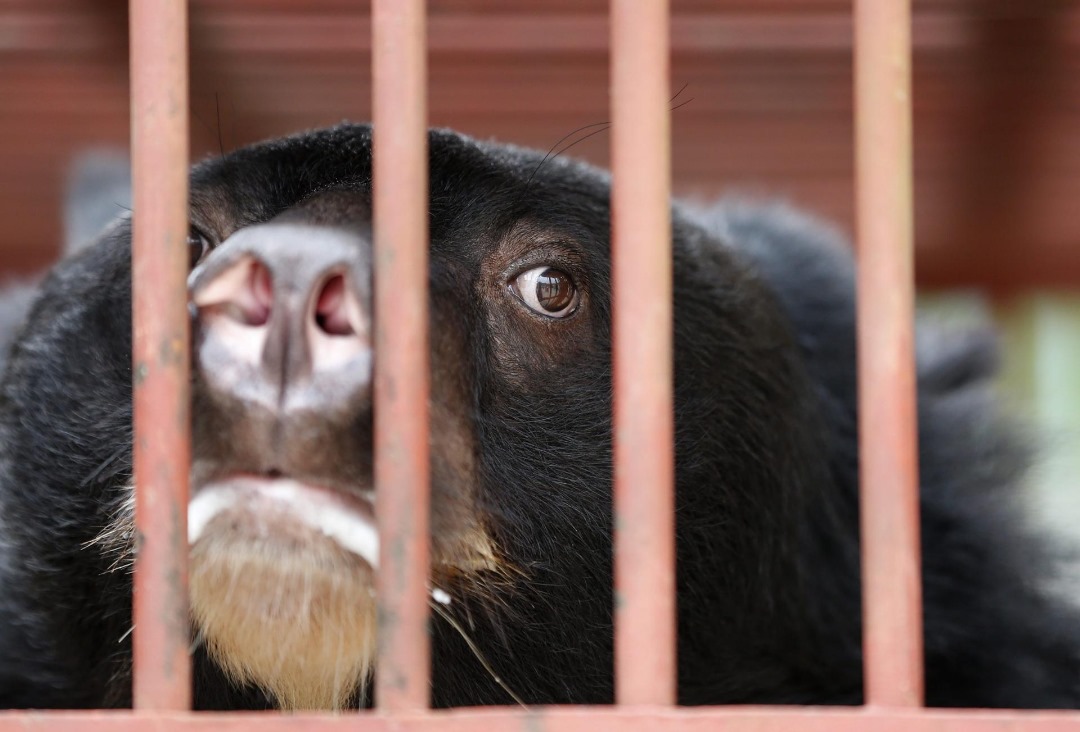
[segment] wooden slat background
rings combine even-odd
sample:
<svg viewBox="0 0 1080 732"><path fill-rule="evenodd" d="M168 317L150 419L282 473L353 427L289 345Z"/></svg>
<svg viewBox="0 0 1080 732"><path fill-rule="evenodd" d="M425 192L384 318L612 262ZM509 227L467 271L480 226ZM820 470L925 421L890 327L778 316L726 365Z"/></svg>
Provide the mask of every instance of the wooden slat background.
<svg viewBox="0 0 1080 732"><path fill-rule="evenodd" d="M915 105L918 278L927 287L979 285L1000 293L1037 287L1064 289L1080 285L1080 0L915 0ZM729 190L788 198L852 228L851 0L674 0L672 88L681 89L673 119L674 182L679 192L705 198ZM64 177L73 155L85 147L127 145L126 3L121 0L0 0L0 272L29 272L54 258L61 232L59 215ZM272 135L370 115L369 6L361 0L191 0L193 154L198 158ZM430 0L430 121L470 133L545 148L579 127L608 120L607 0ZM573 147L573 154L606 165L609 137L602 132Z"/></svg>

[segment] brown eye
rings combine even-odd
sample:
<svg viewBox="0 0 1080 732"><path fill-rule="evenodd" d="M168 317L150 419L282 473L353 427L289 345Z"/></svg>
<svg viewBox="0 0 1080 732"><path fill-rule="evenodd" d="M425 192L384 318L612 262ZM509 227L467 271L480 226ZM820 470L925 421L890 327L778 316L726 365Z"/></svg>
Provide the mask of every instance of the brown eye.
<svg viewBox="0 0 1080 732"><path fill-rule="evenodd" d="M189 269L193 269L198 264L211 248L209 239L197 229L192 227L189 232L187 243L189 254Z"/></svg>
<svg viewBox="0 0 1080 732"><path fill-rule="evenodd" d="M577 302L577 289L569 275L557 269L545 266L531 269L517 276L512 284L512 289L529 308L540 314L556 318L563 318L572 312Z"/></svg>

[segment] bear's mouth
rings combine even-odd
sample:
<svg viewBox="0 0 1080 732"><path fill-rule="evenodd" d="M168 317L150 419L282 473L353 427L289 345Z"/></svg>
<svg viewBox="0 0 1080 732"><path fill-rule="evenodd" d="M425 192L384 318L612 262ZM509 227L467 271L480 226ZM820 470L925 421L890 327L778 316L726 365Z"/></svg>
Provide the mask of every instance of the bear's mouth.
<svg viewBox="0 0 1080 732"><path fill-rule="evenodd" d="M373 569L378 565L379 539L375 520L373 491L347 491L276 475L237 474L207 483L196 490L188 505L188 544L193 546L213 527L226 528L232 534L289 544L303 545L315 537L326 537L346 551L362 559Z"/></svg>
<svg viewBox="0 0 1080 732"><path fill-rule="evenodd" d="M307 477L232 472L196 485L188 509L188 538L191 549L190 592L192 618L210 656L236 682L260 687L286 709L340 709L351 701L372 671L376 646L375 572L379 548L372 493Z"/></svg>

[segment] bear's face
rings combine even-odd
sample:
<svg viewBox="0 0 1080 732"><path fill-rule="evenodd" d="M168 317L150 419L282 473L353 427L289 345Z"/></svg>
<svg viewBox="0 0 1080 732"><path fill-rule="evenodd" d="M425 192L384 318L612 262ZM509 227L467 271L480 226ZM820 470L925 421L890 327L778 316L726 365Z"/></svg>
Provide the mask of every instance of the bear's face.
<svg viewBox="0 0 1080 732"><path fill-rule="evenodd" d="M191 295L193 311L194 429L190 522L192 607L196 627L211 655L235 678L265 688L286 708L341 707L369 673L375 654L374 570L378 554L372 474L372 378L379 364L373 338L371 192L366 130L352 131L357 151L346 159L307 138L249 150L243 189L229 183L230 159L201 166L192 183ZM541 176L528 180L536 166L501 165L458 137L432 136L432 224L430 248L432 587L451 601L499 603L504 592L557 550L591 551L607 542L609 463L606 191L593 180L579 187L563 184L553 200ZM284 193L276 170L302 143L305 169L336 168L303 181ZM550 526L551 516L566 516L565 505L585 514L566 527Z"/></svg>

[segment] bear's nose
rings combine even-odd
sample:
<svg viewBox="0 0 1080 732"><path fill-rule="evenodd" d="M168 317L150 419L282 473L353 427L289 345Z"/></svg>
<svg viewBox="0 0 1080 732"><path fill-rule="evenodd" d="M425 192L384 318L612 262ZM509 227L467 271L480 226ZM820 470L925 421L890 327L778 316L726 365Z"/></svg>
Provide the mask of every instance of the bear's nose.
<svg viewBox="0 0 1080 732"><path fill-rule="evenodd" d="M339 403L355 403L355 398L370 391L372 364L369 245L356 231L308 224L272 223L243 228L218 247L194 270L189 281L190 298L197 317L196 365L206 383L230 396L284 413L300 410L329 410Z"/></svg>

